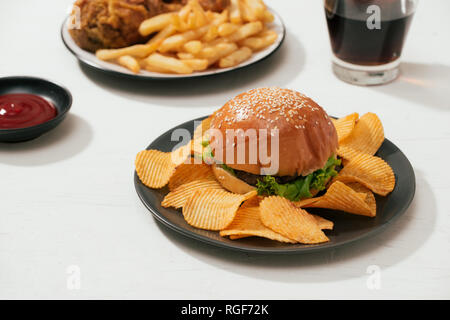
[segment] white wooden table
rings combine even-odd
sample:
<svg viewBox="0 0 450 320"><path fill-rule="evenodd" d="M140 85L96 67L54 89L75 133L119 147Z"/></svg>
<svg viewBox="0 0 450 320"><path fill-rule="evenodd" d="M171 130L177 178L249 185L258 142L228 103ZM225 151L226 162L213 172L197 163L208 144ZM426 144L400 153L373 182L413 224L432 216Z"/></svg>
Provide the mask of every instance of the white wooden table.
<svg viewBox="0 0 450 320"><path fill-rule="evenodd" d="M392 84L370 88L353 86L337 80L330 70L330 49L321 0L266 0L283 17L288 31L285 43L281 50L267 61L244 70L215 78L175 82L134 82L112 79L82 67L63 45L58 31L72 1L43 1L19 0L0 2L0 76L29 75L52 79L69 87L74 98L71 114L59 128L37 140L21 144L0 145L0 298L58 298L67 299L98 298L287 299L346 298L450 298L450 176L447 162L450 156L450 18L450 2L446 0L429 0L420 2L404 52L401 78ZM387 137L401 148L413 164L417 180L417 191L412 207L393 225L381 235L351 246L318 254L294 256L266 256L237 253L205 245L173 233L157 223L140 202L134 190L133 175L135 154L163 132L180 123L208 114L242 91L260 86L280 86L296 89L312 97L331 114L339 116L354 112L376 112L382 119Z"/></svg>

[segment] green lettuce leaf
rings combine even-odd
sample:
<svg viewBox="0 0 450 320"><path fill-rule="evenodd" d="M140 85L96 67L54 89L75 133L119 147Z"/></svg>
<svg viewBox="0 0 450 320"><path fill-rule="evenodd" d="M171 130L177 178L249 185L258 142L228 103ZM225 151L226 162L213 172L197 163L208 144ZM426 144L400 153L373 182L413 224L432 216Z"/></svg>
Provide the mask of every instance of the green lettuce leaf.
<svg viewBox="0 0 450 320"><path fill-rule="evenodd" d="M340 165L341 161L332 156L328 160L324 167L304 177L298 177L295 181L284 184L278 184L273 176L265 176L257 181L257 190L259 195L278 195L286 198L292 201L297 201L303 199L312 197L311 190L323 191L329 179L337 175L337 171L335 170L335 166Z"/></svg>
<svg viewBox="0 0 450 320"><path fill-rule="evenodd" d="M324 167L304 177L298 177L295 181L284 184L277 183L274 177L269 175L259 179L256 186L259 195L278 195L286 198L292 201L296 201L307 198L311 198L312 196L311 190L321 191L324 190L329 179L337 175L335 167L341 165L341 160L338 160L333 154L327 161ZM214 163L214 157L212 148L209 145L210 141L206 140L201 142L204 149L202 156L203 161L208 164ZM222 163L222 168L235 175L234 170Z"/></svg>
<svg viewBox="0 0 450 320"><path fill-rule="evenodd" d="M230 174L235 175L235 173L234 169L224 164L221 165L223 169L229 172Z"/></svg>

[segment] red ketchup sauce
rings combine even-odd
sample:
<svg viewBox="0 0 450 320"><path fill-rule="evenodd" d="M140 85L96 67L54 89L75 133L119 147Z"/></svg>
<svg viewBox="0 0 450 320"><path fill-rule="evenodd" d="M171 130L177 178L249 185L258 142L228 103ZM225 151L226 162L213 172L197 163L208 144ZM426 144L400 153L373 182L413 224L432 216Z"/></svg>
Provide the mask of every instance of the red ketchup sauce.
<svg viewBox="0 0 450 320"><path fill-rule="evenodd" d="M57 110L50 102L39 96L31 94L25 94L20 93L16 94L12 94L0 95L0 129L16 129L34 126L45 122L55 118L57 114Z"/></svg>

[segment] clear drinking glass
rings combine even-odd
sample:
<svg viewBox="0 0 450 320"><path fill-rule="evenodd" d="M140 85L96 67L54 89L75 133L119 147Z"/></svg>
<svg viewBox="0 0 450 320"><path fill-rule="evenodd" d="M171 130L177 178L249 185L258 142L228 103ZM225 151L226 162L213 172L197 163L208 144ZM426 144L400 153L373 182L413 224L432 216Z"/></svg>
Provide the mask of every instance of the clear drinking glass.
<svg viewBox="0 0 450 320"><path fill-rule="evenodd" d="M419 0L325 0L325 10L333 55L333 70L337 77L346 82L359 85L378 85L392 81L398 77L400 60L404 42Z"/></svg>

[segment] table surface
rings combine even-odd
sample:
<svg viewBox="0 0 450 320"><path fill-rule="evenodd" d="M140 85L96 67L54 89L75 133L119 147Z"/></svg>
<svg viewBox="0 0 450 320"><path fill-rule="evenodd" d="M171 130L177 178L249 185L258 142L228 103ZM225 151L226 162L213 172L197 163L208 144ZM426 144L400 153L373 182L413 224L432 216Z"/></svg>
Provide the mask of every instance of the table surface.
<svg viewBox="0 0 450 320"><path fill-rule="evenodd" d="M18 144L0 144L0 298L49 298L72 299L90 298L199 299L245 299L450 298L450 174L444 163L450 155L450 63L449 20L450 2L446 0L428 0L420 2L404 52L401 77L391 84L377 87L357 87L339 81L330 70L330 48L321 1L297 0L266 0L283 18L287 28L287 38L282 48L268 60L246 69L212 78L173 82L138 82L114 78L94 72L79 64L63 45L60 36L60 27L72 1L33 1L19 0L0 2L0 33L2 41L0 76L29 75L51 79L70 88L74 99L71 114L59 128L34 141ZM135 154L162 133L180 123L208 114L242 91L261 86L280 86L299 90L312 97L331 114L339 116L355 112L376 112L382 120L386 134L409 158L415 170L417 182L416 196L409 210L382 234L350 246L321 253L293 256L270 256L232 252L203 244L174 233L155 221L139 200L132 185Z"/></svg>

